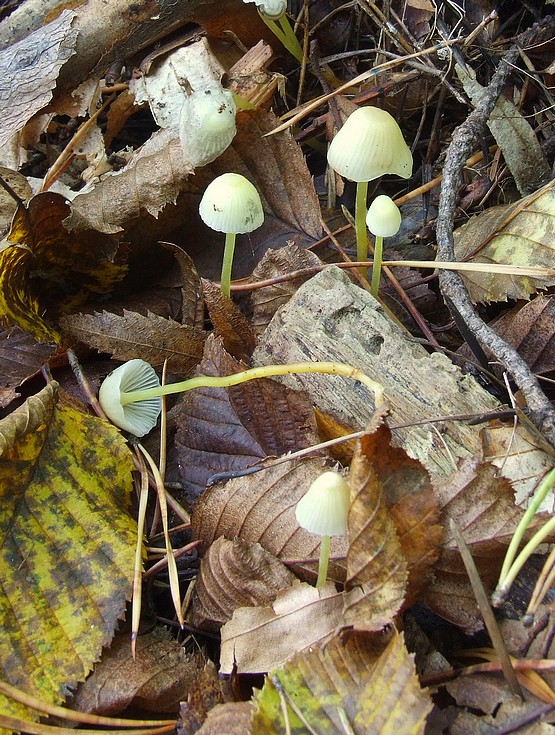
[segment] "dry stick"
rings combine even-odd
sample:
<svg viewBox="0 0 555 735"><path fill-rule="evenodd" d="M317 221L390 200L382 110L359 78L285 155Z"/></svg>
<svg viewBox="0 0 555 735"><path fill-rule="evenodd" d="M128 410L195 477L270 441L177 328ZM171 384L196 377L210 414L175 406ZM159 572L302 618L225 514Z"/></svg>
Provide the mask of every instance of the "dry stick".
<svg viewBox="0 0 555 735"><path fill-rule="evenodd" d="M504 56L476 108L456 130L447 151L440 196L437 224L437 261L454 261L453 223L458 191L462 183L462 171L469 153L483 134L487 120L493 109L514 63L519 56L519 48L515 45ZM453 306L458 313L453 316L463 319L468 329L483 346L487 348L512 376L525 398L530 410L530 418L551 445L555 447L555 411L542 390L536 377L515 349L506 342L478 316L461 276L455 272L440 270L439 281L442 294L448 305ZM531 30L519 40L524 44Z"/></svg>

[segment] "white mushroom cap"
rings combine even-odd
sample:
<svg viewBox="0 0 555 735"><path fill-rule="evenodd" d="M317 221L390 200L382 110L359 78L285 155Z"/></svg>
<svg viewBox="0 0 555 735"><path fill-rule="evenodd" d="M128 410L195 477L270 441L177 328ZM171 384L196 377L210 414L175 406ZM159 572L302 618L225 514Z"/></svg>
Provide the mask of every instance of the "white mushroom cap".
<svg viewBox="0 0 555 735"><path fill-rule="evenodd" d="M279 19L284 15L287 9L287 0L242 0L246 3L255 2L260 11L261 11L271 19Z"/></svg>
<svg viewBox="0 0 555 735"><path fill-rule="evenodd" d="M162 399L158 397L121 405L121 395L132 391L143 390L160 386L160 382L156 373L150 364L140 359L133 359L123 364L110 373L101 385L99 392L99 403L110 420L117 426L139 437L146 434L154 428L162 407Z"/></svg>
<svg viewBox="0 0 555 735"><path fill-rule="evenodd" d="M412 173L413 160L411 152L395 119L386 111L373 107L362 107L353 112L331 142L328 152L328 164L338 173L348 179L357 182L371 181L385 174L395 174L408 179Z"/></svg>
<svg viewBox="0 0 555 735"><path fill-rule="evenodd" d="M264 214L259 194L254 185L243 176L235 173L226 173L213 180L206 189L199 205L199 213L204 223L214 230L221 232L238 234L251 232L260 226L264 220Z"/></svg>
<svg viewBox="0 0 555 735"><path fill-rule="evenodd" d="M366 217L366 223L369 230L374 236L389 237L395 235L400 229L402 218L400 210L392 199L386 195L380 195L372 201Z"/></svg>
<svg viewBox="0 0 555 735"><path fill-rule="evenodd" d="M236 108L231 91L219 88L196 91L187 98L183 106L180 119L180 139L186 156L194 167L203 166L213 161L225 151L232 141L236 133Z"/></svg>
<svg viewBox="0 0 555 735"><path fill-rule="evenodd" d="M296 509L296 517L300 526L309 532L324 536L335 536L344 534L347 530L347 520L350 501L350 488L345 479L337 472L327 471L314 480L305 494L297 504Z"/></svg>

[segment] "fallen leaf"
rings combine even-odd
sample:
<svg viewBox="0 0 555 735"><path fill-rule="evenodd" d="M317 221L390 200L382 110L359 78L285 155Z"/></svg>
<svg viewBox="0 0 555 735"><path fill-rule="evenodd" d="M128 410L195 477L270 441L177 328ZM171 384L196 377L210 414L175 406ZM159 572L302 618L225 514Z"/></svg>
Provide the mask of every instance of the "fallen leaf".
<svg viewBox="0 0 555 735"><path fill-rule="evenodd" d="M156 367L161 367L167 359L169 371L186 376L190 375L194 368L201 360L206 336L205 332L151 313L145 316L124 309L123 315L106 312L89 314L74 314L60 320L64 335L94 348L101 352L109 353L119 360L124 361L139 357Z"/></svg>
<svg viewBox="0 0 555 735"><path fill-rule="evenodd" d="M210 281L203 280L203 292L208 312L216 334L221 338L223 346L228 353L238 360L249 361L255 346L255 336L249 322L233 301L222 293L220 288Z"/></svg>
<svg viewBox="0 0 555 735"><path fill-rule="evenodd" d="M200 565L193 592L188 622L195 626L212 630L217 630L231 618L234 610L241 607L257 607L271 604L280 590L290 586L295 580L295 576L281 563L258 543L249 543L239 538L230 540L220 537L211 544Z"/></svg>
<svg viewBox="0 0 555 735"><path fill-rule="evenodd" d="M305 735L308 726L320 735L336 735L347 732L359 735L374 733L381 735L416 735L425 731L427 716L433 707L429 694L420 688L414 665L413 656L407 652L402 634L394 633L390 640L358 634L336 636L328 643L297 654L280 669L274 670L267 678L263 689L254 696L256 708L249 735L277 735L286 731L294 735ZM303 721L296 713L302 713ZM291 701L296 707L296 712L291 705Z"/></svg>
<svg viewBox="0 0 555 735"><path fill-rule="evenodd" d="M512 204L492 207L473 217L454 233L456 260L475 263L499 263L511 265L553 267L553 247L555 227L555 182L552 181L541 189ZM473 302L505 301L509 299L528 299L530 295L555 284L555 276L537 277L498 274L470 271L461 273Z"/></svg>
<svg viewBox="0 0 555 735"><path fill-rule="evenodd" d="M199 663L186 651L184 647L163 628L159 626L149 632L139 635L136 641L136 659L132 655L129 633L117 633L109 648L104 649L101 661L96 664L92 673L80 687L70 702L71 709L92 714L113 716L131 707L147 712L169 713L178 711L180 700L186 697L199 675L200 669Z"/></svg>
<svg viewBox="0 0 555 735"><path fill-rule="evenodd" d="M315 478L328 468L322 459L301 460L297 460L272 467L254 475L230 480L225 484L214 485L205 491L194 506L191 520L193 537L202 541L205 550L216 538L223 536L230 539L238 537L246 541L257 542L291 569L296 574L304 579L316 580L320 538L299 527L295 515L295 506ZM347 541L345 535L331 538L331 556L327 579L344 582Z"/></svg>
<svg viewBox="0 0 555 735"><path fill-rule="evenodd" d="M251 702L230 702L223 704L218 704L209 712L206 720L202 727L197 731L197 735L233 735L245 735L248 731L253 709Z"/></svg>
<svg viewBox="0 0 555 735"><path fill-rule="evenodd" d="M280 383L266 379L259 379L229 388L199 388L184 394L169 416L171 423L177 427L175 450L179 479L191 502L203 491L209 478L219 472L244 469L269 456L278 456L289 451L293 451L318 443L312 406L301 392L286 390ZM204 358L197 369L198 375L229 375L245 369L246 365L237 362L226 353L217 339L209 338L206 343Z"/></svg>
<svg viewBox="0 0 555 735"><path fill-rule="evenodd" d="M208 716L212 722L215 717L215 708L219 705L232 699L231 686L226 680L219 678L214 664L209 659L194 681L185 701L181 701L180 716L177 726L178 735L194 735ZM231 721L228 726L223 727L221 733L232 733ZM238 722L235 717L234 723Z"/></svg>
<svg viewBox="0 0 555 735"><path fill-rule="evenodd" d="M333 584L329 583L319 590L305 583L297 583L278 594L272 607L242 608L235 610L231 620L221 628L220 674L230 674L236 665L237 673L250 673L265 672L276 666L283 664L293 653L313 645L332 634L341 623L343 600L343 593L337 593Z"/></svg>
<svg viewBox="0 0 555 735"><path fill-rule="evenodd" d="M0 597L0 670L4 681L47 701L56 703L89 672L104 646L110 642L131 592L137 528L127 509L131 484L132 457L120 433L106 422L62 405L58 401L56 384L51 384L0 422L0 575L2 582ZM33 720L38 714L0 696L0 711Z"/></svg>

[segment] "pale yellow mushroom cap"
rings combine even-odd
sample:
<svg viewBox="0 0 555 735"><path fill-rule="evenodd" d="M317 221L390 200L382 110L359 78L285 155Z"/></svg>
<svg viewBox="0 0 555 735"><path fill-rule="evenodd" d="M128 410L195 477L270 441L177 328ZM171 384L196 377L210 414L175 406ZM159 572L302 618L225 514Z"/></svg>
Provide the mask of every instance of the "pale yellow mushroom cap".
<svg viewBox="0 0 555 735"><path fill-rule="evenodd" d="M366 223L369 230L374 236L390 237L398 233L402 219L401 212L393 200L388 195L378 195L372 202L367 213L366 219Z"/></svg>
<svg viewBox="0 0 555 735"><path fill-rule="evenodd" d="M403 178L409 178L412 173L413 160L411 152L395 119L386 111L373 107L362 107L353 112L331 142L328 152L328 162L331 168L344 177L355 182L371 181L385 174L395 174Z"/></svg>
<svg viewBox="0 0 555 735"><path fill-rule="evenodd" d="M314 480L305 494L297 504L296 509L296 517L300 526L309 532L324 536L335 536L344 534L347 530L347 520L350 501L350 488L345 479L337 472L327 471Z"/></svg>
<svg viewBox="0 0 555 735"><path fill-rule="evenodd" d="M264 220L264 214L259 194L253 184L240 174L232 173L226 173L216 178L209 184L204 193L199 206L199 213L204 223L212 229L220 232L237 234L250 232L261 226Z"/></svg>
<svg viewBox="0 0 555 735"><path fill-rule="evenodd" d="M287 0L243 0L243 2L248 3L255 2L260 11L267 15L269 18L278 19L284 15L287 9Z"/></svg>
<svg viewBox="0 0 555 735"><path fill-rule="evenodd" d="M113 423L120 428L133 434L138 437L142 437L154 428L162 407L162 399L158 397L121 405L121 394L160 386L159 378L150 364L140 359L133 359L123 364L110 373L103 382L99 391L99 402L104 412Z"/></svg>

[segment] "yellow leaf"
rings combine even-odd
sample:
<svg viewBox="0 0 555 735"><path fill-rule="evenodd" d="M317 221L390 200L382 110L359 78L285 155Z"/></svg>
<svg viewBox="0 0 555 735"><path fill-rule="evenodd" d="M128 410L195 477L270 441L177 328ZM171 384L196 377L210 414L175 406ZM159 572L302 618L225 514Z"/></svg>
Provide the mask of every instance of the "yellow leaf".
<svg viewBox="0 0 555 735"><path fill-rule="evenodd" d="M58 402L57 385L52 383L0 423L0 678L17 687L46 701L58 703L78 681L83 680L99 656L102 647L110 642L131 591L136 524L127 512L128 496L131 486L132 458L120 433L106 422L62 405ZM0 712L32 719L37 714L0 696Z"/></svg>

